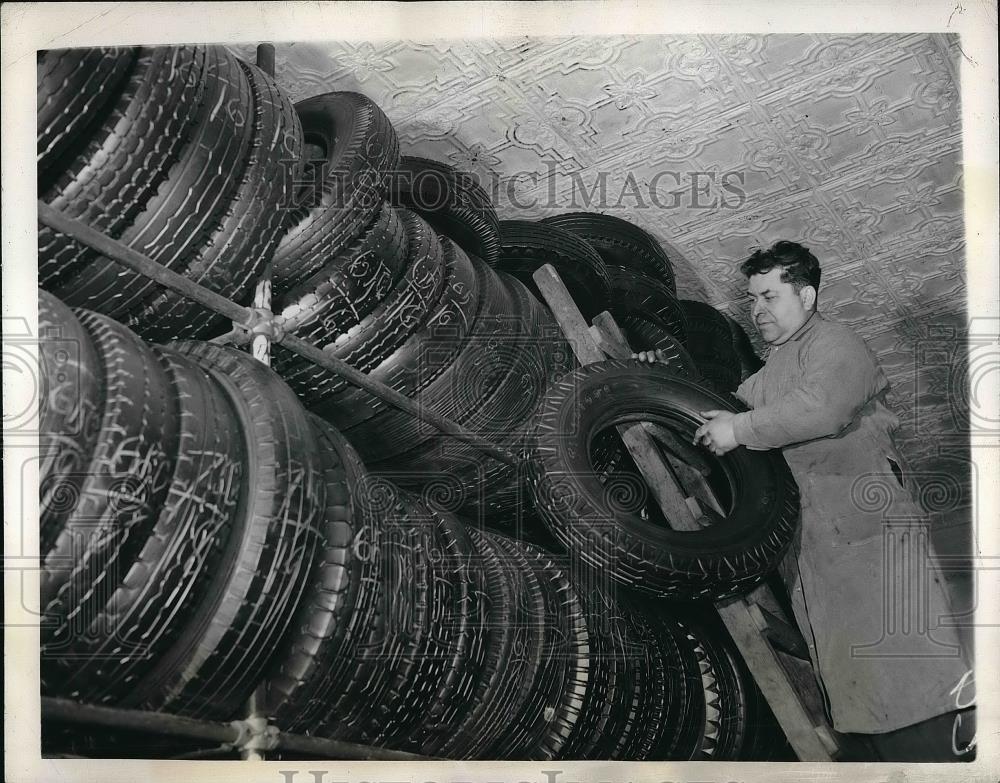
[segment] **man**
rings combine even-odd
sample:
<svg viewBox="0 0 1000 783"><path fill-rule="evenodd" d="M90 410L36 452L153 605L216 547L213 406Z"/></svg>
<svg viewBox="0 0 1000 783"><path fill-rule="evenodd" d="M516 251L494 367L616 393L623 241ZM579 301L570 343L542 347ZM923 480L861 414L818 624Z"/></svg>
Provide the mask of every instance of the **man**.
<svg viewBox="0 0 1000 783"><path fill-rule="evenodd" d="M824 318L816 308L821 271L816 257L798 243L782 241L767 250L756 251L743 265L755 324L771 348L764 367L741 384L736 393L751 409L748 413L708 410L693 439L719 456L739 446L758 450L780 448L801 491L801 526L781 569L797 623L803 634L833 728L839 732L866 735L882 760L962 760L952 748L952 729L959 723L957 735L968 736L972 716L955 714L957 707L969 705L971 668L952 627L938 627L938 621L950 614L945 588L930 551L925 515L911 498L891 433L899 422L884 403L887 379L863 340L846 327ZM656 360L650 352L635 355L641 360Z"/></svg>

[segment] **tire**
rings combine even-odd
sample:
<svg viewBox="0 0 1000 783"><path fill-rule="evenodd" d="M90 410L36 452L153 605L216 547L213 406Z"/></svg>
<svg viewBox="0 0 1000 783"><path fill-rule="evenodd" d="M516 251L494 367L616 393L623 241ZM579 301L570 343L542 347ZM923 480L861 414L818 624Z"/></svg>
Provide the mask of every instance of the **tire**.
<svg viewBox="0 0 1000 783"><path fill-rule="evenodd" d="M684 761L696 758L704 740L706 721L705 687L697 651L685 628L673 618L663 613L662 607L657 607L655 615L647 614L647 620L653 628L655 652L659 657L655 665L667 675L666 710L659 730L651 734L648 753L643 756L650 760Z"/></svg>
<svg viewBox="0 0 1000 783"><path fill-rule="evenodd" d="M251 92L247 77L234 57L223 47L209 47L206 56L205 88L190 136L161 186L118 239L140 253L176 272L185 273L189 257L212 236L234 195L245 168L254 126L244 114L243 107L251 105ZM145 276L124 268L114 260L97 257L76 275L68 278L58 291L71 303L98 309L109 316L121 319L141 307L144 300L156 293L157 285Z"/></svg>
<svg viewBox="0 0 1000 783"><path fill-rule="evenodd" d="M719 761L733 761L741 759L749 726L749 702L743 683L720 634L708 625L692 621L682 620L681 624L694 647L702 672L706 715L704 735L692 760Z"/></svg>
<svg viewBox="0 0 1000 783"><path fill-rule="evenodd" d="M387 488L375 489L355 449L332 426L317 417L309 417L318 440L326 488L326 503L322 524L323 539L317 550L309 584L266 676L267 713L284 731L308 730L322 712L324 706L350 673L348 667L355 655L358 638L372 616L375 593L381 574L381 561L377 555L381 542L383 528L376 497Z"/></svg>
<svg viewBox="0 0 1000 783"><path fill-rule="evenodd" d="M625 319L621 325L633 351L661 350L664 354L664 358L657 361L673 368L677 372L695 380L701 380L700 371L681 341L668 330L659 324L642 318L633 317Z"/></svg>
<svg viewBox="0 0 1000 783"><path fill-rule="evenodd" d="M166 371L147 345L118 323L87 310L75 313L95 346L103 379L105 401L97 443L80 482L79 494L51 548L43 557L40 578L40 605L46 618L41 629L41 641L55 658L62 640L66 640L73 617L93 618L100 595L93 587L117 581L156 521L168 490L176 456L178 413Z"/></svg>
<svg viewBox="0 0 1000 783"><path fill-rule="evenodd" d="M133 74L112 107L79 154L66 164L49 188L39 194L39 198L68 215L118 240L150 203L181 156L190 139L202 106L207 85L208 47L156 47L139 49ZM40 287L59 294L70 280L102 256L86 246L41 224L38 229ZM70 305L78 300L60 296Z"/></svg>
<svg viewBox="0 0 1000 783"><path fill-rule="evenodd" d="M391 183L390 198L393 204L410 209L419 214L440 234L452 240L468 253L477 256L492 267L499 259L501 241L499 221L489 196L472 175L457 170L448 164L419 157L402 156Z"/></svg>
<svg viewBox="0 0 1000 783"><path fill-rule="evenodd" d="M387 295L404 270L408 254L408 241L401 212L384 202L375 218L358 240L335 257L314 256L321 265L295 267L293 277L275 278L275 311L281 315L286 329L293 331L321 320L326 334L338 334L358 323Z"/></svg>
<svg viewBox="0 0 1000 783"><path fill-rule="evenodd" d="M270 77L255 66L236 60L251 91L246 106L235 104L234 128L243 124L239 115L248 109L250 145L243 163L242 176L236 176L239 166L233 169L235 190L210 234L187 255L183 275L239 304L250 305L255 286L285 230L295 187L301 176L303 141L301 126L289 100ZM168 290L159 290L142 308L130 316L129 324L147 339L161 341L172 339L204 337L219 329L225 320L185 297Z"/></svg>
<svg viewBox="0 0 1000 783"><path fill-rule="evenodd" d="M416 666L415 654L425 642L429 629L429 592L431 588L431 564L425 553L435 545L436 531L406 493L391 492L377 499L389 501L382 506L381 516L384 527L377 554L382 574L372 616L369 623L361 631L348 676L326 702L321 716L312 725L312 732L319 736L354 741L370 733L384 713L385 705L406 685Z"/></svg>
<svg viewBox="0 0 1000 783"><path fill-rule="evenodd" d="M116 99L135 65L137 52L135 48L101 47L42 51L37 54L37 168L40 194L47 189L65 157L70 157L85 143L94 126L103 119L110 103Z"/></svg>
<svg viewBox="0 0 1000 783"><path fill-rule="evenodd" d="M525 542L508 539L503 542L510 550L517 549L518 562L535 576L542 601L540 615L532 616L532 622L541 621L544 631L539 643L533 677L523 679L522 687L528 692L516 714L507 723L498 757L521 760L550 760L558 754L575 723L587 684L587 672L582 660L586 643L586 630L579 601L567 578L566 573L553 559L551 555Z"/></svg>
<svg viewBox="0 0 1000 783"><path fill-rule="evenodd" d="M465 342L452 363L419 392L417 399L425 408L453 419L469 406L479 405L482 398L479 392L490 393L508 369L493 347L522 337L527 327L515 307L511 292L504 284L499 274L477 259L472 259L479 285L480 297L477 317ZM389 458L403 449L428 441L437 431L429 424L422 424L409 414L389 408L362 423L344 430L345 435L356 444L368 465ZM478 373L482 383L470 386L469 379Z"/></svg>
<svg viewBox="0 0 1000 783"><path fill-rule="evenodd" d="M471 260L461 248L447 238L441 238L446 274L442 293L422 327L412 335L390 355L368 373L370 379L379 381L407 396L413 397L449 366L462 348L477 316L480 302L479 278ZM389 407L387 403L358 388L353 387L315 407L315 412L344 430L369 419Z"/></svg>
<svg viewBox="0 0 1000 783"><path fill-rule="evenodd" d="M757 354L747 334L739 323L728 315L724 316L729 326L733 346L740 364L741 382L743 381L763 367L764 363Z"/></svg>
<svg viewBox="0 0 1000 783"><path fill-rule="evenodd" d="M611 590L604 586L579 579L573 583L582 606L588 643L588 681L578 717L568 738L558 754L560 760L591 760L608 758L601 750L601 744L609 738L619 738L633 698L633 685L627 667L627 657L630 652L627 632L622 610L611 597Z"/></svg>
<svg viewBox="0 0 1000 783"><path fill-rule="evenodd" d="M365 373L376 367L390 355L428 319L433 303L440 299L445 277L444 251L435 233L420 217L407 212L403 217L410 253L404 275L386 298L356 325L337 335L327 334L316 324L296 329L296 336L314 342L326 352ZM314 408L349 387L349 382L278 346L273 355L275 368L301 396L308 408Z"/></svg>
<svg viewBox="0 0 1000 783"><path fill-rule="evenodd" d="M498 546L489 535L472 527L468 532L475 549L485 589L478 599L482 605L481 646L479 663L468 679L469 687L466 699L442 717L439 729L425 740L424 754L464 760L473 757L475 749L486 736L499 730L494 717L501 707L497 699L507 666L519 620L518 585Z"/></svg>
<svg viewBox="0 0 1000 783"><path fill-rule="evenodd" d="M108 572L90 585L92 614L82 615L80 608L88 604L81 601L68 618L71 631L58 629L50 646L58 656L48 668L46 682L59 682L58 692L95 703L115 703L121 700L169 647L181 629L186 615L206 598L205 591L227 541L245 488L243 472L246 457L235 412L215 382L192 362L168 348L152 347L171 380L172 395L178 402L179 437L171 482L155 523L144 539L134 530L136 555L120 565L119 573Z"/></svg>
<svg viewBox="0 0 1000 783"><path fill-rule="evenodd" d="M629 655L626 659L626 682L630 684L631 699L623 720L611 731L605 732L599 757L611 760L635 761L646 760L652 755L652 748L664 733L668 686L666 671L660 652L659 641L650 622L631 607L623 608L623 618L626 624Z"/></svg>
<svg viewBox="0 0 1000 783"><path fill-rule="evenodd" d="M326 154L318 163L307 161L305 175L310 184L299 191L289 230L282 239L274 255L275 278L282 281L295 279L295 268L314 266L314 256L332 259L353 243L372 221L386 197L391 173L399 164L398 140L389 120L377 105L365 96L350 92L332 92L312 97L295 104L307 145L320 146Z"/></svg>
<svg viewBox="0 0 1000 783"><path fill-rule="evenodd" d="M612 288L612 294L610 302L612 313L619 323L627 323L631 320L638 319L654 323L664 329L672 336L683 343L686 339L686 322L684 312L677 300L668 287L646 275L621 266L608 266L608 270Z"/></svg>
<svg viewBox="0 0 1000 783"><path fill-rule="evenodd" d="M105 405L105 389L101 363L93 340L70 309L50 294L39 289L38 296L40 387L39 402L39 487L40 491L39 552L44 557L50 550L79 501L87 469L95 454Z"/></svg>
<svg viewBox="0 0 1000 783"><path fill-rule="evenodd" d="M673 265L676 261L652 235L631 222L609 215L595 213L577 212L543 218L542 223L564 230L573 232L588 242L600 255L607 265L625 267L654 279L666 287L676 296L676 287Z"/></svg>
<svg viewBox="0 0 1000 783"><path fill-rule="evenodd" d="M708 304L691 300L681 300L681 305L685 313L688 326L688 335L687 346L692 357L709 387L718 393L733 392L741 381L740 362L733 344L730 327L723 314Z"/></svg>
<svg viewBox="0 0 1000 783"><path fill-rule="evenodd" d="M541 584L523 545L515 540L490 533L490 539L507 566L514 574L518 605L521 609L505 671L494 695L494 730L483 734L471 757L479 759L518 759L518 751L522 749L524 727L516 719L531 708L532 697L538 686L538 676L542 666L545 637L546 601Z"/></svg>
<svg viewBox="0 0 1000 783"><path fill-rule="evenodd" d="M470 573L470 558L475 550L462 522L452 514L431 511L419 499L415 499L429 526L433 526L435 549L425 550L424 555L430 562L432 580L428 593L428 626L430 630L413 653L416 669L380 706L377 719L361 737L361 741L392 748L419 749L429 732L426 723L437 721L456 694L457 681L465 667L473 618L475 580Z"/></svg>
<svg viewBox="0 0 1000 783"><path fill-rule="evenodd" d="M544 301L531 275L542 265L551 264L555 267L582 314L588 319L606 309L611 296L611 284L607 268L597 251L577 235L552 226L523 220L507 220L500 223L502 245L497 268L520 280L539 300Z"/></svg>
<svg viewBox="0 0 1000 783"><path fill-rule="evenodd" d="M207 598L184 621L184 627L170 648L159 656L155 666L128 695L122 706L175 712L179 714L225 720L241 714L250 693L262 679L275 645L283 636L309 578L319 538L325 491L317 441L305 412L290 390L271 370L238 350L207 343L180 341L170 346L199 365L221 387L237 414L247 455L245 487L231 535L206 591Z"/></svg>
<svg viewBox="0 0 1000 783"><path fill-rule="evenodd" d="M594 471L585 446L599 431L617 422L632 420L657 421L671 427L688 440L702 420L698 412L711 409L739 411L734 400L718 396L656 364L614 360L581 367L551 386L537 418L529 468L529 480L536 508L561 544L594 568L607 569L612 579L641 593L662 597L718 599L747 590L774 568L792 539L798 514L798 492L780 453L737 449L714 461L730 490L731 502L725 521L694 532L677 531L645 521L635 511L621 511L607 501L604 488ZM595 527L585 520L604 519L614 524ZM599 392L614 387L614 395Z"/></svg>

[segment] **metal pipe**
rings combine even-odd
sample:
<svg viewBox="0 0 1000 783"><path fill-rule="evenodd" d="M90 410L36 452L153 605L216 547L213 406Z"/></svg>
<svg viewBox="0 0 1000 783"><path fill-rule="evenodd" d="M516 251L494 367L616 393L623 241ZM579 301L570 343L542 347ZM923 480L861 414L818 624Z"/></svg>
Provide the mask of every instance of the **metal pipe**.
<svg viewBox="0 0 1000 783"><path fill-rule="evenodd" d="M250 323L255 314L251 309L238 305L222 296L166 268L118 241L110 238L82 222L67 216L46 203L38 201L38 218L40 222L56 231L71 237L98 251L105 256L239 324ZM341 360L329 355L319 348L291 334L285 334L275 341L302 357L350 382L398 409L411 415L507 464L516 465L519 459L508 450L496 446L479 435L440 415L379 381L371 380L367 375Z"/></svg>
<svg viewBox="0 0 1000 783"><path fill-rule="evenodd" d="M231 724L204 721L165 713L107 707L85 704L66 699L42 696L41 701L42 719L130 730L148 731L171 736L229 744L234 743L241 735L240 730ZM338 759L365 760L430 760L434 757L426 756L348 742L281 732L278 736L278 748Z"/></svg>

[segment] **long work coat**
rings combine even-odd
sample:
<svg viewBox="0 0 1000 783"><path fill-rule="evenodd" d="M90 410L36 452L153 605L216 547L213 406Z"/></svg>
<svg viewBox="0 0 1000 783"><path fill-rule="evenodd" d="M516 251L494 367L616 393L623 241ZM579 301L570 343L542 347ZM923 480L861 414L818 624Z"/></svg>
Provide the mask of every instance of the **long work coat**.
<svg viewBox="0 0 1000 783"><path fill-rule="evenodd" d="M785 343L772 347L764 367L743 383L736 393L752 410L735 416L734 429L738 443L754 449L781 448L801 492L801 527L780 569L791 596L796 621L805 637L834 728L842 732L883 733L956 709L959 696L953 691L970 668L969 656L961 649L945 587L931 548L927 518L910 494L891 435L899 421L883 404L887 381L873 354L854 332L816 313Z"/></svg>

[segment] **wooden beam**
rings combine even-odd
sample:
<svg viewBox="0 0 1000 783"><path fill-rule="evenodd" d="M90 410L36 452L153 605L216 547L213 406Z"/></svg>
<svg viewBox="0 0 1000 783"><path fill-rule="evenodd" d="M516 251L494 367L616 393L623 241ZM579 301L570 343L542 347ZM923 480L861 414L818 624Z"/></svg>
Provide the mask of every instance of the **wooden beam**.
<svg viewBox="0 0 1000 783"><path fill-rule="evenodd" d="M701 530L697 517L659 453L656 445L641 424L619 425L617 430L664 514L673 528L686 530ZM553 266L546 264L534 272L533 278L580 363L585 365L604 360L606 357Z"/></svg>
<svg viewBox="0 0 1000 783"><path fill-rule="evenodd" d="M741 598L716 603L716 608L760 689L767 699L789 742L801 761L832 761L832 754L817 730L826 723L817 724L814 717L810 715L775 652L758 628L751 615L747 603ZM827 731L827 735L832 741L832 736Z"/></svg>
<svg viewBox="0 0 1000 783"><path fill-rule="evenodd" d="M748 609L753 620L758 629L765 634L775 647L802 660L809 660L808 649L800 633L779 617L756 603L748 603Z"/></svg>

